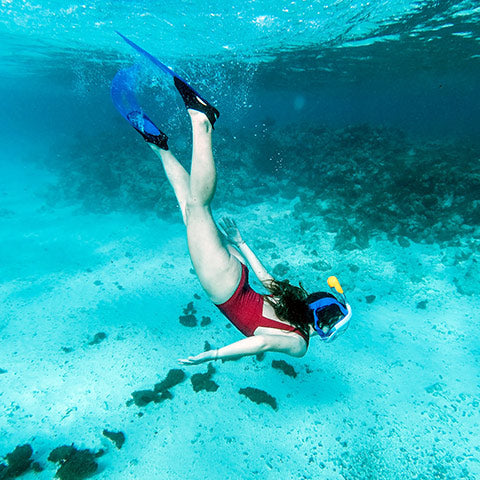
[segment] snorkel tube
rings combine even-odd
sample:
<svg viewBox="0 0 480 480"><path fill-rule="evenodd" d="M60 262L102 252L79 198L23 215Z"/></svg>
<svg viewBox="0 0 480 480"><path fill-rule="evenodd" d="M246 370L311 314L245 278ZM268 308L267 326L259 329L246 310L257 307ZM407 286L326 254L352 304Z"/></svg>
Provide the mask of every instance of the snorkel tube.
<svg viewBox="0 0 480 480"><path fill-rule="evenodd" d="M344 333L348 327L352 315L352 311L350 306L347 302L344 292L338 280L334 275L328 278L327 282L330 288L336 292L341 297L342 302L338 300L336 295L334 299L330 296L319 299L309 304L309 309L313 311L314 319L314 328L322 340L326 342L332 342L340 333ZM330 305L336 305L343 315L327 332L323 331L318 312Z"/></svg>

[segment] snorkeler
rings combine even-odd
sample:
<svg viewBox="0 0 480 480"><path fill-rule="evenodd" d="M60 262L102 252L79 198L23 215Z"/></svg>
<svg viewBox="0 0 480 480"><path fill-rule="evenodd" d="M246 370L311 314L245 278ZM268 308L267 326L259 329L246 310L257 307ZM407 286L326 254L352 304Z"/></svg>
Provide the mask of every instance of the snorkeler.
<svg viewBox="0 0 480 480"><path fill-rule="evenodd" d="M333 276L328 279L329 286L335 290L340 298L327 292L318 292L308 295L304 288L291 285L288 281L277 281L267 271L261 262L245 242L235 222L227 217L220 222L224 235L219 229L212 216L211 204L216 188L217 176L212 151L212 131L219 112L173 71L131 41L122 36L131 46L151 60L165 72L172 75L176 87L183 99L191 120L193 135L193 148L191 168L188 173L170 151L167 143L168 137L155 126L138 105L135 98L129 70L122 70L116 76L112 84L112 98L117 109L142 136L162 162L167 177L174 191L181 210L186 229L189 254L200 283L210 299L246 338L220 348L206 351L178 361L186 365L194 365L218 359L233 359L269 351L301 357L306 353L311 335L319 335L324 341L330 341L347 328L351 315L351 309L346 300L338 280ZM249 271L247 263L264 287L269 291L269 295L262 295L254 291L248 283Z"/></svg>

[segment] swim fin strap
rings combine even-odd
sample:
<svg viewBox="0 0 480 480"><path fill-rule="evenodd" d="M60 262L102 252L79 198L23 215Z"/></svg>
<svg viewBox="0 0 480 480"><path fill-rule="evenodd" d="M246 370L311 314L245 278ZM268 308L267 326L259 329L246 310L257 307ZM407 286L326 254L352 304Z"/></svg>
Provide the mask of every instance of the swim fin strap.
<svg viewBox="0 0 480 480"><path fill-rule="evenodd" d="M111 95L113 103L119 112L131 125L136 131L142 135L146 142L154 144L164 150L168 150L167 135L159 130L153 122L143 111L139 105L134 92L139 67L136 65L129 68L120 70L115 76L111 85Z"/></svg>
<svg viewBox="0 0 480 480"><path fill-rule="evenodd" d="M172 69L161 62L155 57L145 50L117 31L116 33L128 44L138 52L148 59L164 72L172 76L174 80L174 84L181 96L187 109L191 109L199 111L205 114L209 120L213 128L215 122L220 115L219 111L206 100L192 87L181 77L172 70Z"/></svg>

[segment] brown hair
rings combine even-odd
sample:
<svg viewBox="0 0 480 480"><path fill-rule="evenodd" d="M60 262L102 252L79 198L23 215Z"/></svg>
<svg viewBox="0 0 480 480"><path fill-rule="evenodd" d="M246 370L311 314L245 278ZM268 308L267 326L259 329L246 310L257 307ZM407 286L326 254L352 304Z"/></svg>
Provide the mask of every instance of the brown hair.
<svg viewBox="0 0 480 480"><path fill-rule="evenodd" d="M309 335L310 325L314 325L314 318L313 311L309 308L309 304L320 298L328 297L335 298L333 295L327 292L316 292L309 295L300 282L299 287L290 284L289 280L270 280L266 286L271 295L263 295L264 299L273 307L276 314L279 318L285 320L300 330L308 337ZM318 313L321 327L327 326L330 327L343 315L337 305L330 305L323 308Z"/></svg>
<svg viewBox="0 0 480 480"><path fill-rule="evenodd" d="M276 314L279 318L285 320L296 327L308 337L309 335L309 326L313 324L313 316L306 301L308 294L300 282L299 287L290 284L289 280L270 280L266 286L271 295L264 295L265 300L273 307ZM271 298L275 296L275 300Z"/></svg>

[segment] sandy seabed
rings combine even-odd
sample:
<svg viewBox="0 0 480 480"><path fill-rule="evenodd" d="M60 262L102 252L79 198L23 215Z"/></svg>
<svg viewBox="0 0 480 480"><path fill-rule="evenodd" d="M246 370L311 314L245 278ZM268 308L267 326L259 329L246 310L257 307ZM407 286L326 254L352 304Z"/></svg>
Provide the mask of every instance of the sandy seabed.
<svg viewBox="0 0 480 480"><path fill-rule="evenodd" d="M336 274L343 283L355 313L349 332L333 344L323 345L314 338L306 357L298 359L269 354L262 359L246 358L236 362L216 363L212 380L219 386L215 392L192 390L191 376L208 371L206 365L184 368L187 379L171 389L172 398L140 407L130 402L132 392L151 388L173 369L180 368L176 359L203 351L206 340L215 348L242 338L208 301L191 269L181 222L168 222L153 215L87 213L72 206L50 207L41 194L50 177L30 164L2 165L0 187L3 200L1 208L0 368L0 457L12 452L17 445L30 444L43 472L23 474L25 479L52 479L58 466L46 460L53 448L73 443L78 449L105 450L94 478L105 479L345 479L472 479L480 477L479 452L479 298L474 295L462 295L455 286L455 266L442 264L443 251L439 246L410 243L406 246L378 237L367 248L341 252L334 249L334 235L326 233L315 247L319 256L312 260L310 247L298 233L298 218L290 214L299 200L278 198L222 214L234 215L248 242L271 270L282 264L292 282L302 278L307 289L323 288L327 275ZM238 391L247 387L262 389L277 400L278 408L252 402ZM178 320L191 301L199 318L211 317L207 326L185 327ZM101 433L104 429L124 433L126 441L120 450ZM272 360L285 359L297 373L295 379L272 367ZM268 232L276 232L275 245L264 225L268 220Z"/></svg>

